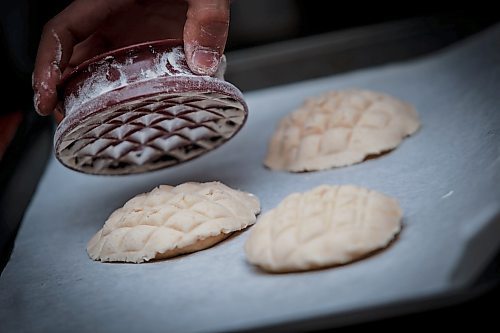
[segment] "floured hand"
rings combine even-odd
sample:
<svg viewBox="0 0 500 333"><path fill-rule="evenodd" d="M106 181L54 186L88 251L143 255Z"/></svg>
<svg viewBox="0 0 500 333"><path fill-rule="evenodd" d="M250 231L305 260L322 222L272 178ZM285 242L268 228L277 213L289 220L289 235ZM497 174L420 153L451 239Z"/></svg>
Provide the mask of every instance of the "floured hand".
<svg viewBox="0 0 500 333"><path fill-rule="evenodd" d="M137 43L165 38L184 39L184 46L188 65L194 73L205 75L213 75L216 71L226 43L229 20L229 0L150 0L146 1L122 0L76 0L46 24L41 37L33 75L34 105L37 112L42 115L50 115L57 106L57 87L63 74L82 62L100 53Z"/></svg>

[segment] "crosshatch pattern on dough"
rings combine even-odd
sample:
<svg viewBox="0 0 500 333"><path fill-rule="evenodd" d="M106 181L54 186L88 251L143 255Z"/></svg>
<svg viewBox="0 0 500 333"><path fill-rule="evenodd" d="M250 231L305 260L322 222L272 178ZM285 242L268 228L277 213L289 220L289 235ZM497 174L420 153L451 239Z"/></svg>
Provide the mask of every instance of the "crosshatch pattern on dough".
<svg viewBox="0 0 500 333"><path fill-rule="evenodd" d="M93 260L108 261L141 262L153 259L162 259L185 253L193 252L210 246L222 240L235 231L243 229L256 222L256 216L260 211L260 204L258 198L246 192L234 190L219 182L199 183L192 182L179 185L175 187L164 185L158 187L150 192L141 194L131 199L121 208L112 213L102 228L89 242L87 249L89 255Z"/></svg>
<svg viewBox="0 0 500 333"><path fill-rule="evenodd" d="M347 263L360 258L376 250L387 246L401 229L402 211L396 200L377 192L363 188L349 185L339 186L330 186L322 185L304 193L294 193L285 198L277 207L261 216L252 230L245 246L247 257L250 262L272 272L298 271L318 268Z"/></svg>
<svg viewBox="0 0 500 333"><path fill-rule="evenodd" d="M298 109L281 120L270 142L267 156L263 164L274 170L285 170L294 172L319 170L349 165L363 161L369 155L378 154L393 149L399 145L403 138L416 132L420 125L418 115L412 106L393 97L384 94L363 90L330 91L318 97L310 98Z"/></svg>

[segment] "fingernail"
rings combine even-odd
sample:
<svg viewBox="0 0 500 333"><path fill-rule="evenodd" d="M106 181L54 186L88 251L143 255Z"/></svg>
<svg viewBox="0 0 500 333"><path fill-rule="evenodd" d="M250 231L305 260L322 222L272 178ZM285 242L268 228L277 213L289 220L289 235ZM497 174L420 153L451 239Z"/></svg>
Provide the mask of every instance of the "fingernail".
<svg viewBox="0 0 500 333"><path fill-rule="evenodd" d="M207 49L199 48L194 50L192 57L192 62L195 67L195 69L199 74L203 74L210 75L214 74L218 66L219 60L218 53Z"/></svg>
<svg viewBox="0 0 500 333"><path fill-rule="evenodd" d="M33 102L35 110L39 115L42 115L39 108L40 102L40 93L36 90L35 90L33 98Z"/></svg>

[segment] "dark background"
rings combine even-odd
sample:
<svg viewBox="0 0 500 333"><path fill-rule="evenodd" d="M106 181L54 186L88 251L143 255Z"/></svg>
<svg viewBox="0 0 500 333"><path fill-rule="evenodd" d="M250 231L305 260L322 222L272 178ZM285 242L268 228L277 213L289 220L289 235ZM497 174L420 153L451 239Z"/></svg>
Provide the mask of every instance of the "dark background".
<svg viewBox="0 0 500 333"><path fill-rule="evenodd" d="M500 20L500 15L494 10L485 8L478 3L469 4L468 8L439 9L435 8L417 8L413 5L385 6L379 3L371 8L358 3L342 3L342 8L335 1L290 0L236 0L232 4L230 33L226 50L229 64L227 78L244 91L371 66L408 59L435 51L480 31ZM36 116L32 104L31 75L39 38L44 23L65 7L69 1L45 1L19 0L0 3L0 59L3 83L1 91L2 105L0 109L0 272L7 262L19 224L51 152L53 119ZM355 326L348 329L400 328L409 324L416 329L426 329L438 323L456 329L478 321L484 325L495 324L495 310L500 304L500 293L497 284L500 261L497 257L474 287L464 295L446 297L438 303L427 302L428 307L448 305L444 308ZM303 61L307 51L319 59L316 67L290 71ZM450 305L456 298L463 301L457 305ZM289 330L301 328L298 323ZM472 299L463 303L464 296ZM296 46L303 45L304 50Z"/></svg>
<svg viewBox="0 0 500 333"><path fill-rule="evenodd" d="M438 48L476 32L495 22L499 16L495 10L489 10L481 6L480 10L472 8L445 10L439 10L433 7L423 8L414 5L410 6L406 4L400 6L377 3L377 7L355 3L342 3L341 8L333 1L291 0L235 0L232 5L230 32L226 52L290 39L386 22L419 18L429 21L429 25L433 27L434 36L427 41L434 48ZM31 84L31 75L41 30L44 24L66 6L71 1L63 0L40 1L34 0L17 0L15 1L2 1L1 7L0 43L2 52L0 54L4 77L9 83L2 92L3 97L16 96L16 98L2 98L4 105L0 110L0 114L7 113L16 108L30 109L32 101ZM415 50L416 54L423 52Z"/></svg>

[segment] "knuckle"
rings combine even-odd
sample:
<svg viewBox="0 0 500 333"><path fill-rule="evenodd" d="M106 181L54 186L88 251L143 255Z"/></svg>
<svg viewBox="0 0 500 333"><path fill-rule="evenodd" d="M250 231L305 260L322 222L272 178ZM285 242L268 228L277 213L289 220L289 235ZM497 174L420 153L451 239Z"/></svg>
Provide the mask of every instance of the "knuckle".
<svg viewBox="0 0 500 333"><path fill-rule="evenodd" d="M56 28L61 25L60 20L57 16L55 17L54 17L48 21L46 23L44 26L44 30L49 30L49 31Z"/></svg>
<svg viewBox="0 0 500 333"><path fill-rule="evenodd" d="M206 8L197 10L192 14L201 25L208 25L216 23L220 25L224 25L229 26L229 12L226 10L214 9L210 8Z"/></svg>
<svg viewBox="0 0 500 333"><path fill-rule="evenodd" d="M54 18L50 20L44 25L42 32L45 35L49 35L53 34L54 31L56 31L60 30L62 25L59 19L55 18Z"/></svg>

